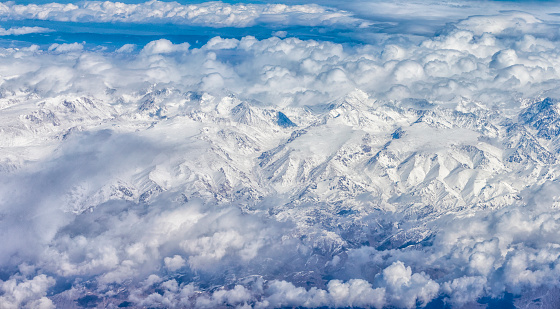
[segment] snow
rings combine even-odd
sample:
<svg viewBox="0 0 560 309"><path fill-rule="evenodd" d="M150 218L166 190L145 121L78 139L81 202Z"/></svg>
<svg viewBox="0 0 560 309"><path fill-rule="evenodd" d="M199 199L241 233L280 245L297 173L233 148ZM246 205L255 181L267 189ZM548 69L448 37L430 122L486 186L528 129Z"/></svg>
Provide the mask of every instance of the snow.
<svg viewBox="0 0 560 309"><path fill-rule="evenodd" d="M122 44L114 50L89 42L44 39L61 33L58 29L14 27L4 29L9 45L0 47L0 308L47 308L84 305L113 308L122 305L145 307L336 307L413 308L444 303L454 308L485 306L488 299L529 308L534 302L555 308L559 285L560 225L558 73L558 23L536 11L539 5L510 4L530 11L499 11L503 4L470 2L451 11L452 3L411 2L385 18L396 19L393 26L374 23L375 15L395 8L392 3L362 1L363 7L376 7L379 12L352 13L358 4L254 4L210 2L197 4L153 1L137 4L106 2L28 5L8 3L0 4L2 18L36 25L106 23L119 27L129 22L163 31L162 24L209 26L216 36L196 45L162 35L145 44ZM417 12L418 27L441 24L437 36L420 29L423 36L386 30L413 24L402 15ZM361 35L376 34L376 44L343 44L323 39L343 28L351 40ZM239 27L251 35L256 25L266 25L270 38L245 35L231 38L221 27ZM332 29L315 40L291 36L301 26L318 26ZM18 48L14 36L46 40L41 44ZM436 18L433 25L423 25L427 18ZM386 27L382 37L374 27Z"/></svg>

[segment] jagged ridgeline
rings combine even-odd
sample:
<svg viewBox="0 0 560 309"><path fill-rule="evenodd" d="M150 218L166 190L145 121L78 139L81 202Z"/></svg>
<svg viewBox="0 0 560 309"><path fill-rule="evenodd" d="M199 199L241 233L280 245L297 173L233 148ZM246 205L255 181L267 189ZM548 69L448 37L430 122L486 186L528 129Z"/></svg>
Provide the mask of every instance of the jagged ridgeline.
<svg viewBox="0 0 560 309"><path fill-rule="evenodd" d="M194 1L180 0L120 1L25 0L0 2L0 309L31 308L368 308L385 309L560 308L560 2L550 1L304 1Z"/></svg>
<svg viewBox="0 0 560 309"><path fill-rule="evenodd" d="M475 237L468 221L492 210L498 224L484 216L480 229L499 229L493 232L476 236L486 249L479 251L480 265L471 252L467 257L471 262L463 274L503 272L512 277L514 270L499 270L510 261L493 241L501 238L500 223L526 208L542 204L542 189L553 193L558 171L560 109L555 98L534 99L509 110L491 109L468 101L451 108L421 100L378 101L359 89L336 101L310 106L280 108L255 101L247 102L233 95L217 96L202 92L183 92L171 87L154 87L126 102L116 97L111 103L94 98L65 95L47 99L28 95L24 105L11 104L7 112L15 116L1 125L6 149L1 162L2 172L14 185L56 180L49 188L63 215L73 219L63 222L46 247L53 256L62 256L39 267L57 282L48 294L60 307L69 302L84 307L112 305L133 306L149 302L149 297L167 297L192 307L201 296L216 305L219 291L232 294L220 304L289 305L273 296L287 288L310 294L314 287L326 293L317 305L329 305L336 296L336 284L352 290L362 283L369 298L343 302L344 306L378 306L391 303L401 307L410 307L408 302L399 302L397 295L408 290L415 304L436 303L445 297L444 286L460 279L448 276L464 262L447 238L460 232L463 237ZM31 159L39 161L52 158L28 176L20 174ZM418 285L396 285L390 281L395 270ZM6 272L18 266L6 252L0 256ZM46 151L38 153L20 151L29 141ZM501 244L507 252L523 234L512 233L512 241ZM87 255L69 253L67 246L83 247ZM429 258L408 267L418 254ZM32 197L21 195L22 203L37 203ZM73 293L59 281L80 290ZM542 231L544 237L550 237L550 227ZM102 260L112 255L119 263ZM92 241L102 244L85 250ZM545 202L557 205L554 196Z"/></svg>

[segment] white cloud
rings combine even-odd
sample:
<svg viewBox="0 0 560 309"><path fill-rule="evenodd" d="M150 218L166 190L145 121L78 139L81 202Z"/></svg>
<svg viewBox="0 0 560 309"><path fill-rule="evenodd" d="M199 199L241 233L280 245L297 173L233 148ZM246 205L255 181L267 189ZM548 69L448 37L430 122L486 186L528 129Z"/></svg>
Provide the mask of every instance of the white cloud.
<svg viewBox="0 0 560 309"><path fill-rule="evenodd" d="M1 268L12 269L11 278L1 283L0 305L50 308L56 304L45 295L56 290L58 299L73 301L93 293L108 302L126 301L144 307L289 306L322 307L415 307L440 298L454 306L468 305L482 298L560 286L558 188L555 180L557 137L537 137L538 123L526 124L519 113L545 95L557 96L559 53L557 41L542 32L558 26L526 14L506 13L495 16L477 16L454 23L438 36L415 43L398 39L374 45L355 45L276 37L260 40L249 36L239 39L214 38L199 49L162 39L137 48L127 44L115 53L89 49L80 43L54 44L47 48L0 49L0 174ZM174 20L188 7L173 3L152 2L136 5L97 2L74 5L19 6L3 3L4 10L22 10L19 16L53 20L128 19ZM298 19L316 13L321 23L332 22L320 6L245 5L243 14L224 24L243 26L291 12ZM208 9L203 22L241 10L241 5L210 3L193 6L192 10ZM58 292L53 283L73 280L74 289ZM282 114L298 127L279 125ZM557 110L556 102L547 111L552 118ZM554 130L553 121L545 129Z"/></svg>
<svg viewBox="0 0 560 309"><path fill-rule="evenodd" d="M328 303L341 307L368 307L383 308L386 302L385 295L385 287L377 288L373 289L370 283L364 280L358 279L353 279L348 282L344 283L339 280L332 280L327 284L329 293L333 301Z"/></svg>
<svg viewBox="0 0 560 309"><path fill-rule="evenodd" d="M53 309L55 307L52 301L46 297L47 289L54 285L55 281L54 279L43 274L44 275L38 275L31 279L22 278L17 276L13 276L6 281L0 281L0 306L7 309L16 308L26 308Z"/></svg>
<svg viewBox="0 0 560 309"><path fill-rule="evenodd" d="M389 299L389 303L393 304L401 308L412 308L416 307L418 302L422 306L427 304L438 295L439 288L439 284L432 280L424 273L417 274L419 273L412 274L412 269L408 266L407 268L402 262L398 261L383 270L382 277L383 282L382 286L386 287Z"/></svg>
<svg viewBox="0 0 560 309"><path fill-rule="evenodd" d="M48 48L48 50L57 53L80 52L79 51L83 50L83 44L77 43L65 43L61 44L55 43Z"/></svg>
<svg viewBox="0 0 560 309"><path fill-rule="evenodd" d="M271 34L274 36L276 36L280 38L285 38L287 35L288 34L287 31L275 31Z"/></svg>
<svg viewBox="0 0 560 309"><path fill-rule="evenodd" d="M142 81L152 83L165 81L183 85L198 84L203 91L218 91L225 89L266 102L279 102L289 100L296 104L313 104L341 96L353 89L357 88L377 94L379 98L386 99L410 96L438 101L463 98L474 100L486 100L488 91L500 96L492 99L494 103L515 100L518 94L528 97L551 90L545 83L558 77L554 67L558 61L553 55L554 43L544 39L523 35L523 41L514 41L498 38L486 33L479 36L469 30L454 30L445 35L424 41L418 46L406 44L398 45L392 44L385 47L367 46L355 51L334 43L272 38L259 41L251 37L245 37L240 40L216 38L211 40L201 49L193 49L187 44L174 44L164 39L152 42L143 47L140 55L157 57L141 58L134 54L123 62L103 54L96 56L113 66L110 83L117 85ZM55 44L48 49L58 53L75 52L83 48L81 43ZM235 63L229 63L223 50L229 50L228 55L235 54L239 55ZM107 77L95 73L89 83L103 79L107 82ZM131 75L117 76L123 72L133 72L139 78L131 79ZM170 53L186 53L181 56L159 57ZM46 80L39 87L45 90L51 82ZM128 45L121 51L133 52L132 46ZM42 72L37 72L36 76L42 76ZM517 17L507 15L511 20Z"/></svg>
<svg viewBox="0 0 560 309"><path fill-rule="evenodd" d="M523 33L528 33L537 31L547 29L548 25L531 14L519 12L506 14L489 17L487 16L478 16L470 17L467 19L456 24L457 29L465 29L471 31L476 35L481 35L485 33L489 33L494 35L501 34L505 32L510 32L519 31Z"/></svg>
<svg viewBox="0 0 560 309"><path fill-rule="evenodd" d="M313 4L303 5L268 4L230 4L219 2L207 2L183 5L176 2L150 1L138 4L128 4L117 2L88 1L83 3L71 4L54 3L35 5L37 4L21 5L9 2L0 4L0 18L15 20L31 19L70 22L114 22L137 23L163 23L215 27L247 27L262 23L276 25L329 26L336 25L346 27L362 26L369 25L366 21L353 17L351 13Z"/></svg>
<svg viewBox="0 0 560 309"><path fill-rule="evenodd" d="M178 44L174 44L170 41L165 39L161 39L159 40L150 42L142 49L142 53L149 55L158 54L165 54L182 51L188 51L190 45L187 43ZM131 49L128 46L127 49Z"/></svg>
<svg viewBox="0 0 560 309"><path fill-rule="evenodd" d="M391 33L401 33L425 36L432 36L446 27L469 27L478 33L489 32L496 34L503 34L508 33L516 35L505 28L512 27L518 27L523 30L540 28L543 34L554 36L554 32L546 32L546 27L533 23L539 19L551 24L557 23L557 13L560 8L556 2L524 1L519 1L504 3L497 1L484 1L470 0L466 2L454 0L442 2L441 1L423 0L403 1L405 0L386 1L358 0L345 2L326 2L331 6L343 10L354 13L380 27L381 31L387 30ZM487 15L513 15L517 17L515 21L502 17L486 19ZM460 22L463 18L467 21ZM479 18L471 18L476 15Z"/></svg>
<svg viewBox="0 0 560 309"><path fill-rule="evenodd" d="M0 36L17 35L22 35L36 33L44 33L53 32L54 30L42 27L15 27L7 29L1 28L0 29Z"/></svg>
<svg viewBox="0 0 560 309"><path fill-rule="evenodd" d="M442 287L445 292L450 295L450 299L451 303L457 306L461 306L469 302L473 302L483 295L485 286L488 280L484 277L465 277L467 276L455 279L451 282L446 282Z"/></svg>
<svg viewBox="0 0 560 309"><path fill-rule="evenodd" d="M224 39L220 37L215 37L211 39L203 46L207 49L212 50L231 49L235 49L238 45L239 44L239 40L233 39Z"/></svg>
<svg viewBox="0 0 560 309"><path fill-rule="evenodd" d="M185 265L186 263L184 259L181 256L177 255L173 256L175 257L166 257L164 260L165 265L167 269L171 271L175 271L179 269Z"/></svg>
<svg viewBox="0 0 560 309"><path fill-rule="evenodd" d="M134 51L136 47L134 44L126 44L115 51L118 53L129 53Z"/></svg>

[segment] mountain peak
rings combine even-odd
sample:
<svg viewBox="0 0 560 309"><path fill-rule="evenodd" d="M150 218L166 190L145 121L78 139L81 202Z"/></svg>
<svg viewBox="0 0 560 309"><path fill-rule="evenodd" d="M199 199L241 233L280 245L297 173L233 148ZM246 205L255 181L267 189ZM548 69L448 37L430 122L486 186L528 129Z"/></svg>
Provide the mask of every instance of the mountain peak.
<svg viewBox="0 0 560 309"><path fill-rule="evenodd" d="M279 111L277 114L277 124L283 128L296 127L297 125L293 122L283 113Z"/></svg>

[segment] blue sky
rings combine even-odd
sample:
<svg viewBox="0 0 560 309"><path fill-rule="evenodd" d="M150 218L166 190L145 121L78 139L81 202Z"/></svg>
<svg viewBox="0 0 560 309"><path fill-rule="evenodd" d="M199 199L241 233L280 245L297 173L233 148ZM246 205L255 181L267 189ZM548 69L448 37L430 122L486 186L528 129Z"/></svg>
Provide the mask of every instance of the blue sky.
<svg viewBox="0 0 560 309"><path fill-rule="evenodd" d="M178 23L166 20L127 23L117 22L99 22L92 19L87 21L67 22L54 19L43 20L19 18L15 20L9 17L0 18L0 25L5 28L16 27L43 27L54 31L46 33L35 33L27 35L10 36L0 43L6 46L24 46L30 43L41 44L84 42L113 49L128 43L142 45L159 38L166 38L176 43L187 42L198 47L212 37L219 35L224 37L237 38L250 35L260 38L265 38L280 30L285 31L291 36L306 39L313 39L355 44L376 43L390 35L399 35L403 38L417 41L445 30L446 24L482 12L495 15L505 8L534 13L539 17L559 21L558 17L550 14L560 10L556 5L551 7L549 2L513 1L508 3L501 1L472 1L442 4L436 1L402 1L397 3L380 1L354 1L350 2L322 1L318 4L324 7L342 11L350 17L361 20L370 24L367 28L355 31L354 26L343 22L326 25L305 25L304 18L296 24L278 23L274 21L258 20L253 25L216 28L214 24L200 24ZM276 2L266 1L252 1L246 2L224 1L231 4L246 3L261 5ZM16 1L16 4L47 4L53 1ZM287 4L314 4L310 1L288 1ZM181 4L200 4L202 1L182 1ZM136 1L122 1L126 3L144 3ZM61 1L57 3L73 3L69 1Z"/></svg>

